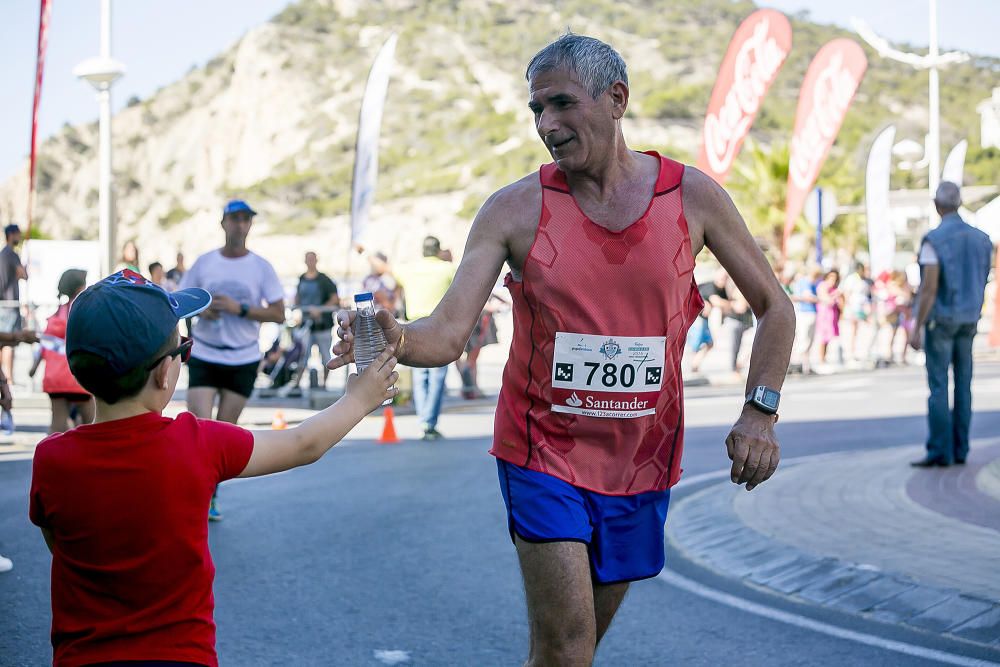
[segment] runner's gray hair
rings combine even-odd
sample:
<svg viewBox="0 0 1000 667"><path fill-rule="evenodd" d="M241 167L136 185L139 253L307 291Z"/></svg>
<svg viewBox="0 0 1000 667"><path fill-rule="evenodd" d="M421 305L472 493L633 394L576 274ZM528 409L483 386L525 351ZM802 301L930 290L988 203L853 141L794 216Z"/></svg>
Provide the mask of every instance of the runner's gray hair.
<svg viewBox="0 0 1000 667"><path fill-rule="evenodd" d="M602 94L615 82L620 80L628 84L626 64L620 55L609 45L595 38L568 32L538 52L529 63L526 72L526 79L529 81L538 74L557 69L566 68L574 72L594 100Z"/></svg>

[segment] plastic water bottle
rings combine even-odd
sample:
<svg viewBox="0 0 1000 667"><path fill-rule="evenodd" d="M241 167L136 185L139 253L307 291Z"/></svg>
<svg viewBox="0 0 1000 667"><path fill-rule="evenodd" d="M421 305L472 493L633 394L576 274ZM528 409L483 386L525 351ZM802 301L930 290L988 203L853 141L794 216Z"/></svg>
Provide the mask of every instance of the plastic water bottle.
<svg viewBox="0 0 1000 667"><path fill-rule="evenodd" d="M382 328L376 320L373 296L372 292L364 292L355 295L356 315L353 326L355 364L359 375L385 350L387 343ZM391 403L391 398L382 404L387 405Z"/></svg>
<svg viewBox="0 0 1000 667"><path fill-rule="evenodd" d="M6 435L13 435L15 430L12 413L8 409L3 409L0 413L0 430Z"/></svg>

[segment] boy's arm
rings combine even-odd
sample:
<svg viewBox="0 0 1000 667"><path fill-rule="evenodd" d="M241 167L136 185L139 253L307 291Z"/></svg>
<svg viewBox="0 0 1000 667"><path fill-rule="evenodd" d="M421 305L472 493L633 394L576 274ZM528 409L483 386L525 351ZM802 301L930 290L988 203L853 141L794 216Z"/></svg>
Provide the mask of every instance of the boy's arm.
<svg viewBox="0 0 1000 667"><path fill-rule="evenodd" d="M254 444L250 459L239 477L250 477L274 473L313 463L347 435L354 426L385 400L393 397L397 391L394 386L399 376L394 370L396 359L391 356L395 350L389 346L361 376L351 376L344 396L331 406L307 419L295 428L284 430L253 430Z"/></svg>
<svg viewBox="0 0 1000 667"><path fill-rule="evenodd" d="M53 552L53 548L54 538L51 530L47 528L42 527L40 529L47 547L51 554Z"/></svg>

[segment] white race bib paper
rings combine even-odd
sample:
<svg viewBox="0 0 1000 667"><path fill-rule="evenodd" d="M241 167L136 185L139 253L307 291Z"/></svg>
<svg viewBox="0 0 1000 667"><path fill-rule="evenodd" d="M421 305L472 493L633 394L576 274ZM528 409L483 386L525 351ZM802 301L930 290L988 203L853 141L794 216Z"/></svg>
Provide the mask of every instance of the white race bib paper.
<svg viewBox="0 0 1000 667"><path fill-rule="evenodd" d="M552 384L552 411L602 418L634 418L655 414L655 407L663 382L666 338L661 336L647 337L627 337L558 332L555 337Z"/></svg>

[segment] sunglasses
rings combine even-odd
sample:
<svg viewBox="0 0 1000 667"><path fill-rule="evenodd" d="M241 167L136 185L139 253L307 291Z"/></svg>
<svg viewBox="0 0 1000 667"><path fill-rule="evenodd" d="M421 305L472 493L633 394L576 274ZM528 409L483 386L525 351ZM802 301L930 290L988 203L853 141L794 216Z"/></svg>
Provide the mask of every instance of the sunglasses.
<svg viewBox="0 0 1000 667"><path fill-rule="evenodd" d="M179 346L159 358L146 368L151 370L161 363L165 359L175 357L179 355L182 363L188 362L191 357L191 353L194 341L190 338L185 336L181 336Z"/></svg>

